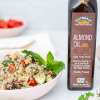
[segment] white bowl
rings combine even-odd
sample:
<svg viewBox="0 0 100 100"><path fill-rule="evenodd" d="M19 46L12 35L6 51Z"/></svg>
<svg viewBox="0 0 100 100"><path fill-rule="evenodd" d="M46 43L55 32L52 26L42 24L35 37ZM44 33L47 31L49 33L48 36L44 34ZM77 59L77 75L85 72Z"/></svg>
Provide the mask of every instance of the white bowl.
<svg viewBox="0 0 100 100"><path fill-rule="evenodd" d="M32 100L37 99L45 95L51 90L53 89L53 88L56 84L61 74L61 73L58 75L52 80L44 84L35 86L36 87L27 88L23 89L9 90L0 90L0 100ZM8 54L8 52L3 53L5 52L0 52L1 56L0 54L0 59L2 59L4 55Z"/></svg>
<svg viewBox="0 0 100 100"><path fill-rule="evenodd" d="M0 38L9 37L13 37L21 34L22 32L23 34L24 29L25 31L26 25L26 24L24 20L20 18L16 18L15 16L15 18L13 17L9 18L11 17L5 17L4 20L13 19L18 20L23 22L23 25L19 27L13 28L0 28Z"/></svg>
<svg viewBox="0 0 100 100"><path fill-rule="evenodd" d="M13 90L0 90L0 100L32 100L37 99L45 95L51 90L52 90L54 86L55 86L57 82L59 77L61 76L59 74L57 77L50 81L44 84L40 85L30 88L23 89Z"/></svg>

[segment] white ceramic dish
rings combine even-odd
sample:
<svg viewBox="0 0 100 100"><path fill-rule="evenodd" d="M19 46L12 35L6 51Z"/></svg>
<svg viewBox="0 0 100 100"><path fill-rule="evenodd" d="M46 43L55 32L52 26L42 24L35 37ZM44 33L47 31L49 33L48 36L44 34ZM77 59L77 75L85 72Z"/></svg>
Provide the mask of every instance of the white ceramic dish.
<svg viewBox="0 0 100 100"><path fill-rule="evenodd" d="M47 83L40 85L30 88L23 89L13 90L0 90L0 100L34 100L39 98L45 95L51 90L53 89L53 88L56 84L60 75L59 75L54 79L52 80Z"/></svg>
<svg viewBox="0 0 100 100"><path fill-rule="evenodd" d="M0 90L0 100L32 100L37 99L45 95L51 90L53 89L53 88L56 84L59 78L61 73L57 76L55 76L57 77L52 80L44 84L29 88L22 89L12 90ZM1 56L0 54L0 58L1 60L3 56L7 54L8 54L8 52L4 53L5 52L0 52ZM11 52L13 52L12 50Z"/></svg>
<svg viewBox="0 0 100 100"><path fill-rule="evenodd" d="M4 17L5 20L12 19L18 20L23 22L23 25L19 27L15 28L4 29L0 28L0 38L9 37L13 37L19 35L25 30L26 26L26 21L25 23L24 19L15 17Z"/></svg>

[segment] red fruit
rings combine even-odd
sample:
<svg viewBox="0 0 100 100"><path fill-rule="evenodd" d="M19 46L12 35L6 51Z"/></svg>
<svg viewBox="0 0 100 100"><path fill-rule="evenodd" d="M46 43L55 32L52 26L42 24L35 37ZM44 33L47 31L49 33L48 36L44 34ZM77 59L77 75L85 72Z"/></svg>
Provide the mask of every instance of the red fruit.
<svg viewBox="0 0 100 100"><path fill-rule="evenodd" d="M23 25L24 24L20 21L15 20L11 19L9 20L8 21L8 26L9 28L13 28L18 27Z"/></svg>
<svg viewBox="0 0 100 100"><path fill-rule="evenodd" d="M23 23L21 22L16 22L15 27L19 27L23 25Z"/></svg>
<svg viewBox="0 0 100 100"><path fill-rule="evenodd" d="M15 20L10 19L9 21L8 19L8 28L14 28L16 23Z"/></svg>
<svg viewBox="0 0 100 100"><path fill-rule="evenodd" d="M36 86L37 84L36 80L35 79L32 79L28 80L29 87L30 86Z"/></svg>
<svg viewBox="0 0 100 100"><path fill-rule="evenodd" d="M8 70L10 73L14 73L16 69L15 64L9 64L8 66Z"/></svg>
<svg viewBox="0 0 100 100"><path fill-rule="evenodd" d="M0 20L0 28L8 28L7 23L5 20Z"/></svg>

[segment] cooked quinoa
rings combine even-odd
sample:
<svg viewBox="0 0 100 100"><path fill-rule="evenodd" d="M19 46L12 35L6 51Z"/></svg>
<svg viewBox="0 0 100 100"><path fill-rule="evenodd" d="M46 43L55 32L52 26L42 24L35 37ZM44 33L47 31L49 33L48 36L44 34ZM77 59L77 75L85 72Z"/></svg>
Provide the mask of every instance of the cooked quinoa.
<svg viewBox="0 0 100 100"><path fill-rule="evenodd" d="M6 55L0 62L0 89L2 90L6 90L19 89L29 87L33 87L40 84L43 84L53 79L56 75L51 71L47 69L45 65L40 65L35 61L30 57L32 56L26 56L21 52L17 52L15 53Z"/></svg>

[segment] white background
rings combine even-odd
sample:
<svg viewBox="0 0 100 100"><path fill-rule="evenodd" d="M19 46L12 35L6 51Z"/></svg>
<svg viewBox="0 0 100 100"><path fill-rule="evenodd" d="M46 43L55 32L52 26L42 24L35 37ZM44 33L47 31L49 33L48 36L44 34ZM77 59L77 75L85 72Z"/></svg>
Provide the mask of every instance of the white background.
<svg viewBox="0 0 100 100"><path fill-rule="evenodd" d="M67 16L68 10L67 12L68 5L68 1L66 0L0 0L0 16L2 19L2 16L18 16L22 17L26 19L30 26L33 30L33 35L36 32L49 32L51 39L54 44L56 49L58 49L59 53L59 57L65 61L66 62L67 62L66 57L67 59L67 34L68 36L67 27ZM77 96L81 94L81 90L80 92L72 92L67 90L67 81L66 74L67 70L65 70L63 75L56 87L50 93L44 97L38 100L72 100L76 100ZM98 42L97 42L98 44L100 39L99 34L99 24L98 27ZM100 0L98 0L98 5L100 8ZM100 22L98 19L98 23ZM100 15L99 13L98 15Z"/></svg>

